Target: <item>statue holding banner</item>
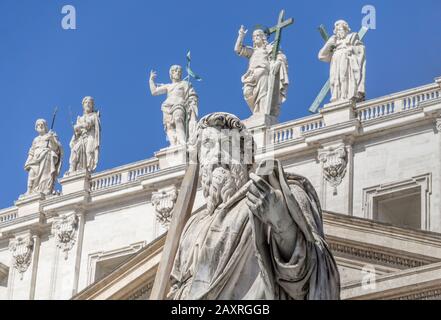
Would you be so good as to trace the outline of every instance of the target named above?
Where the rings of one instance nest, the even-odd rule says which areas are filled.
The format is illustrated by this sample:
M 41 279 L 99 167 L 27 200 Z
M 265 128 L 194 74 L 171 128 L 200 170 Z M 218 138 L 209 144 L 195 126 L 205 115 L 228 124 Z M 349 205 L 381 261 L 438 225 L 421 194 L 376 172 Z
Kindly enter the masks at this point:
M 166 133 L 171 146 L 181 145 L 185 145 L 187 141 L 194 131 L 197 124 L 198 110 L 198 97 L 193 87 L 189 81 L 182 79 L 182 67 L 178 65 L 173 65 L 170 69 L 169 74 L 172 82 L 168 84 L 155 84 L 156 72 L 151 70 L 149 84 L 152 96 L 166 94 L 167 98 L 162 104 L 161 108 L 163 112 L 163 122 Z
M 366 63 L 365 52 L 365 48 L 358 33 L 352 33 L 347 22 L 343 20 L 340 20 L 335 23 L 334 34 L 326 42 L 324 46 L 320 51 L 318 56 L 321 61 L 330 62 L 330 76 L 331 102 L 343 101 L 348 100 L 352 100 L 357 102 L 365 100 L 365 67 Z

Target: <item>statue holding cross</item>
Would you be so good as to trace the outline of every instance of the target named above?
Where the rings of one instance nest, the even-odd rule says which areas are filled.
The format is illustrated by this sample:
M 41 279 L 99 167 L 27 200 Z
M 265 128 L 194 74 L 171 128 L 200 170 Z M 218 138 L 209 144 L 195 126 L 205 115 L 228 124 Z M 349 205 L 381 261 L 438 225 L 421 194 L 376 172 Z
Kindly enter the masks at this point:
M 365 68 L 366 62 L 365 51 L 365 47 L 362 40 L 368 30 L 365 26 L 357 33 L 352 33 L 347 22 L 343 20 L 338 20 L 334 25 L 334 35 L 329 37 L 323 25 L 319 26 L 319 31 L 325 43 L 318 55 L 319 60 L 330 63 L 330 75 L 329 79 L 325 84 L 309 109 L 312 113 L 317 111 L 330 89 L 331 91 L 331 102 L 335 102 L 351 100 L 357 102 L 365 100 Z
M 279 50 L 280 46 L 282 29 L 293 23 L 293 19 L 284 20 L 284 12 L 282 9 L 277 25 L 269 29 L 261 27 L 255 29 L 252 36 L 253 43 L 253 47 L 244 46 L 243 41 L 247 31 L 243 26 L 241 26 L 235 46 L 235 51 L 238 55 L 249 59 L 249 66 L 247 72 L 242 76 L 243 90 L 244 97 L 253 114 L 264 114 L 278 117 L 280 110 L 280 106 L 286 99 L 287 90 L 289 82 L 288 75 L 288 65 L 286 56 Z M 273 43 L 268 43 L 268 37 L 275 32 L 275 39 Z

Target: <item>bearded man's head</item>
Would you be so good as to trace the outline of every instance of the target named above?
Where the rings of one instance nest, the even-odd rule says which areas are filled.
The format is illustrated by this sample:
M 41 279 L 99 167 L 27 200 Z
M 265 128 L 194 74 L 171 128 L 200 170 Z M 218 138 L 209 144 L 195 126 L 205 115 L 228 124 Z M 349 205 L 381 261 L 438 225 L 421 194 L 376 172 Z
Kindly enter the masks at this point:
M 249 178 L 248 174 L 254 163 L 254 143 L 252 135 L 247 131 L 243 123 L 235 116 L 228 113 L 219 112 L 207 115 L 200 120 L 197 127 L 196 133 L 192 138 L 193 143 L 196 147 L 201 170 L 201 182 L 204 196 L 207 201 L 207 209 L 210 214 L 222 203 L 226 202 L 247 182 Z

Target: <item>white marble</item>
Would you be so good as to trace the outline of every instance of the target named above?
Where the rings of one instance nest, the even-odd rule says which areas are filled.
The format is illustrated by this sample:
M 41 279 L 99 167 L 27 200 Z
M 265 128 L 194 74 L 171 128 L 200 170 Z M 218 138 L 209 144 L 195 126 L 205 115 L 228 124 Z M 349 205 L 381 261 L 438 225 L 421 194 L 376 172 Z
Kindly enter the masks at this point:
M 156 75 L 156 71 L 151 71 L 149 81 L 150 91 L 153 96 L 167 94 L 166 100 L 162 103 L 161 108 L 163 112 L 163 123 L 167 136 L 169 142 L 171 146 L 184 145 L 190 138 L 193 135 L 197 121 L 198 113 L 198 97 L 195 90 L 189 81 L 182 79 L 182 67 L 178 65 L 172 65 L 169 72 L 171 83 L 165 84 L 155 84 Z
M 76 123 L 73 127 L 74 133 L 70 142 L 71 153 L 69 162 L 70 166 L 68 173 L 69 174 L 80 171 L 86 170 L 89 172 L 94 172 L 97 166 L 99 160 L 101 131 L 100 112 L 95 110 L 95 103 L 93 98 L 89 96 L 82 99 L 83 115 L 78 117 Z
M 357 33 L 351 33 L 351 30 L 347 22 L 343 20 L 338 20 L 334 26 L 334 34 L 328 40 L 318 54 L 319 60 L 330 63 L 330 78 L 331 102 L 346 100 L 350 100 L 361 101 L 365 99 L 365 81 L 366 65 L 365 48 Z
M 243 92 L 244 98 L 250 109 L 253 114 L 265 114 L 277 117 L 280 112 L 280 106 L 286 99 L 289 82 L 288 73 L 288 64 L 286 56 L 280 51 L 278 53 L 274 61 L 272 56 L 273 44 L 268 42 L 267 35 L 262 29 L 255 29 L 252 35 L 253 46 L 244 46 L 243 41 L 247 32 L 244 26 L 241 26 L 239 30 L 238 35 L 234 49 L 239 56 L 249 59 L 248 71 L 241 78 L 243 86 Z M 268 89 L 270 86 L 270 81 L 274 81 L 278 83 L 274 87 L 276 98 L 272 106 L 268 106 Z
M 33 141 L 32 145 L 28 153 L 28 157 L 24 166 L 25 170 L 28 171 L 28 179 L 26 196 L 36 193 L 41 193 L 47 195 L 54 193 L 54 185 L 58 176 L 59 176 L 62 164 L 63 153 L 63 149 L 56 133 L 48 130 L 47 122 L 43 119 L 38 119 L 35 124 L 35 130 L 37 131 L 38 135 Z
M 285 175 L 279 162 L 270 160 L 261 162 L 255 174 L 250 171 L 250 166 L 242 160 L 248 151 L 246 144 L 240 144 L 239 139 L 244 138 L 249 134 L 241 121 L 233 115 L 219 112 L 207 115 L 199 123 L 197 136 L 202 188 L 206 204 L 206 209 L 195 211 L 186 224 L 180 240 L 171 275 L 171 289 L 168 296 L 174 299 L 227 299 L 298 299 L 303 300 L 340 299 L 340 283 L 337 267 L 323 235 L 320 206 L 312 186 L 307 180 L 295 175 Z M 224 144 L 229 139 L 231 144 Z
M 308 178 L 317 192 L 323 211 L 325 235 L 341 273 L 343 298 L 377 297 L 407 296 L 419 287 L 428 295 L 432 289 L 425 287 L 426 280 L 433 283 L 436 272 L 429 272 L 430 265 L 441 259 L 441 217 L 440 213 L 441 171 L 441 136 L 437 125 L 441 118 L 441 87 L 437 81 L 423 86 L 358 103 L 341 103 L 328 105 L 321 113 L 259 129 L 252 133 L 263 136 L 256 155 L 256 162 L 273 157 L 282 161 L 285 172 L 302 175 Z M 0 209 L 0 264 L 4 265 L 0 282 L 0 299 L 68 299 L 92 284 L 96 276 L 105 275 L 121 264 L 122 260 L 142 251 L 167 230 L 157 219 L 157 213 L 152 197 L 154 193 L 172 186 L 179 188 L 185 172 L 184 161 L 163 161 L 167 158 L 165 149 L 154 157 L 96 173 L 78 172 L 60 180 L 62 189 L 62 194 L 44 196 L 39 193 L 19 198 L 11 208 Z M 421 210 L 421 230 L 399 227 L 376 222 L 371 209 L 376 199 L 391 196 L 405 197 L 408 191 L 419 190 Z M 145 261 L 145 270 L 135 267 L 130 269 L 130 280 L 125 288 L 116 278 L 115 286 L 104 286 L 101 281 L 95 287 L 112 292 L 107 296 L 101 294 L 99 298 L 109 298 L 118 291 L 118 298 L 124 299 L 130 296 L 136 285 L 149 284 L 153 278 L 161 252 L 155 245 L 154 260 Z M 19 237 L 26 237 L 34 242 L 29 267 L 21 274 L 14 266 L 13 254 L 8 244 Z M 374 265 L 379 285 L 368 296 L 361 286 L 364 264 Z M 62 228 L 51 227 L 74 213 L 79 217 L 74 234 L 68 223 Z M 197 192 L 193 211 L 198 212 L 207 203 L 201 186 Z M 332 178 L 332 167 L 342 168 L 343 159 L 346 163 L 346 169 L 338 185 Z M 56 232 L 66 230 L 66 246 L 58 241 Z M 413 287 L 405 289 L 406 277 L 411 277 Z M 415 215 L 414 211 L 406 210 L 403 215 Z M 343 145 L 346 153 L 338 152 Z M 321 159 L 329 162 L 327 167 Z M 433 276 L 426 277 L 426 271 Z

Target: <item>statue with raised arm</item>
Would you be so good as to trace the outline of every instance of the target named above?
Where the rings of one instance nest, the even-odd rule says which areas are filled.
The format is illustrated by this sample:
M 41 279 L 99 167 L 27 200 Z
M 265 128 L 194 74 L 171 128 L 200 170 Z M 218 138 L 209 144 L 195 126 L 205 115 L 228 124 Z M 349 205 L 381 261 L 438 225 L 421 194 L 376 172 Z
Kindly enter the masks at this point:
M 82 101 L 83 111 L 83 115 L 78 117 L 76 123 L 73 128 L 74 132 L 70 142 L 71 151 L 70 160 L 70 166 L 68 174 L 79 171 L 84 171 L 91 172 L 95 171 L 99 159 L 101 130 L 100 117 L 100 113 L 94 109 L 95 105 L 93 97 L 87 96 Z
M 347 22 L 343 20 L 338 20 L 334 26 L 334 35 L 330 37 L 324 46 L 320 51 L 318 56 L 321 61 L 330 62 L 330 80 L 331 102 L 343 101 L 348 100 L 352 100 L 357 102 L 365 100 L 365 67 L 366 63 L 365 52 L 365 47 L 358 34 L 359 33 L 351 33 L 351 30 Z
M 277 117 L 280 111 L 280 105 L 285 101 L 289 82 L 288 75 L 288 67 L 287 58 L 282 52 L 278 51 L 274 60 L 273 55 L 273 43 L 269 44 L 267 39 L 268 35 L 263 29 L 255 29 L 252 36 L 253 43 L 253 47 L 244 46 L 243 41 L 247 31 L 242 25 L 239 30 L 237 39 L 234 50 L 238 55 L 249 59 L 249 64 L 247 72 L 242 76 L 241 80 L 243 84 L 243 92 L 244 98 L 253 114 L 268 114 Z M 277 91 L 272 93 L 276 99 L 269 108 L 267 105 L 270 86 Z M 273 86 L 269 83 L 272 74 L 272 79 L 276 82 Z
M 47 195 L 53 194 L 55 182 L 60 173 L 62 164 L 63 150 L 56 133 L 51 130 L 49 132 L 46 120 L 42 119 L 38 119 L 35 124 L 35 129 L 39 135 L 34 139 L 28 154 L 28 157 L 24 166 L 25 170 L 28 171 L 27 195 L 31 194 L 40 193 Z
M 151 94 L 155 96 L 165 94 L 167 95 L 166 100 L 162 103 L 161 108 L 163 115 L 163 124 L 169 141 L 171 146 L 181 145 L 185 145 L 194 132 L 197 124 L 198 110 L 198 97 L 190 82 L 182 79 L 182 67 L 178 65 L 172 65 L 169 72 L 171 83 L 165 84 L 155 84 L 156 72 L 151 70 L 149 83 Z
M 210 300 L 225 299 L 288 299 L 305 300 L 340 299 L 340 283 L 338 269 L 324 236 L 322 214 L 318 197 L 311 183 L 304 177 L 291 173 L 285 173 L 279 160 L 263 160 L 254 172 L 254 154 L 255 146 L 252 136 L 237 117 L 231 114 L 219 112 L 207 115 L 200 120 L 191 144 L 192 159 L 200 163 L 201 183 L 205 204 L 195 207 L 182 232 L 172 236 L 180 238 L 170 277 L 171 289 L 167 297 L 175 299 L 206 299 Z M 180 192 L 191 192 L 198 184 L 197 180 Z

